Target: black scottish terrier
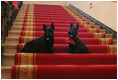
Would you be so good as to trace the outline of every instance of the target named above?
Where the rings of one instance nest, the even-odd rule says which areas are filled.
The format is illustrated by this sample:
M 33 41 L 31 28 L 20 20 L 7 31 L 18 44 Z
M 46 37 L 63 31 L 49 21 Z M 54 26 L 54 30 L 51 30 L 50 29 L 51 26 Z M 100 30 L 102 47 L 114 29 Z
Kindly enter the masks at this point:
M 50 27 L 47 27 L 44 23 L 43 28 L 45 33 L 43 33 L 45 34 L 40 37 L 30 41 L 26 43 L 22 51 L 20 52 L 34 53 L 54 53 L 53 49 L 54 39 L 54 24 L 52 23 Z
M 68 33 L 70 39 L 68 39 L 69 43 L 68 41 L 69 45 L 67 51 L 69 53 L 88 53 L 88 48 L 84 43 L 83 41 L 79 39 L 80 38 L 76 36 L 78 35 L 79 24 L 78 24 L 74 27 L 72 23 L 70 25 L 70 29 Z

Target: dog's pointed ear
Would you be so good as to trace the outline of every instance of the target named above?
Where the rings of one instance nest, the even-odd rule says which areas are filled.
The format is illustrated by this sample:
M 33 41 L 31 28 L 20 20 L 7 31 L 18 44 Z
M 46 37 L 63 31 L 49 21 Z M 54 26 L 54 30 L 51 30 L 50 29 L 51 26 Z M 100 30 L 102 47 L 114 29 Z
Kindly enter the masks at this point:
M 43 25 L 43 29 L 45 29 L 47 27 L 44 23 Z
M 70 29 L 72 29 L 73 25 L 73 23 L 70 24 Z
M 79 24 L 76 25 L 77 31 L 79 28 Z
M 54 23 L 52 23 L 50 27 L 53 29 L 54 29 Z

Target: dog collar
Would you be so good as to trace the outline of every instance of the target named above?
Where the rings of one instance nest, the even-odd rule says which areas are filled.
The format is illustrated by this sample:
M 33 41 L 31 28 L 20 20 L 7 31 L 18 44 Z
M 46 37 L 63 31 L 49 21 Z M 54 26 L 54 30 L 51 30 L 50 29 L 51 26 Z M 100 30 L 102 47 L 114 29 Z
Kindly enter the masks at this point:
M 66 43 L 71 43 L 69 44 L 75 45 L 75 41 L 74 40 L 79 36 L 77 36 L 73 39 L 69 39 L 71 38 L 66 39 Z

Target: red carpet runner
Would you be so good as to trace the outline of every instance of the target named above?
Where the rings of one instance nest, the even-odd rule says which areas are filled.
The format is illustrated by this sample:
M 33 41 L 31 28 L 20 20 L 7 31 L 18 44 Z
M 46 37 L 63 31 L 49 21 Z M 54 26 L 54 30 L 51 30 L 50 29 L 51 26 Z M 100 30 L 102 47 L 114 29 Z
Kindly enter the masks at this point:
M 12 79 L 116 79 L 117 77 L 117 53 L 117 46 L 113 45 L 113 39 L 108 39 L 105 33 L 100 33 L 100 29 L 95 28 L 96 26 L 91 24 L 91 22 L 87 20 L 72 10 L 72 8 L 53 5 L 28 5 L 27 8 L 24 19 L 21 35 L 19 38 L 19 44 L 17 44 L 17 52 L 19 52 L 15 54 L 15 64 L 12 68 Z M 39 37 L 44 34 L 43 28 L 43 24 L 46 24 L 48 27 L 53 22 L 55 26 L 54 35 L 54 42 L 55 40 L 54 47 L 54 54 L 45 53 L 20 53 L 25 43 L 31 40 Z M 80 27 L 78 31 L 78 35 L 83 42 L 87 45 L 89 49 L 89 53 L 87 54 L 68 54 L 67 52 L 67 48 L 68 44 L 64 42 L 68 36 L 67 31 L 68 33 L 69 27 L 71 22 L 74 23 L 74 27 L 78 22 Z M 75 14 L 73 15 L 69 14 L 71 13 Z M 67 11 L 71 10 L 70 11 L 70 12 Z

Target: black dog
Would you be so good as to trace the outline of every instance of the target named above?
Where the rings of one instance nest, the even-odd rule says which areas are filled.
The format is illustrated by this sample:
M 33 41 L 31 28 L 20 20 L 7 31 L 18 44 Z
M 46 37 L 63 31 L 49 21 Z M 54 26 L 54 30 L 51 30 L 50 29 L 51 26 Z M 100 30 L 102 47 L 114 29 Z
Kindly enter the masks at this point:
M 79 24 L 77 24 L 74 28 L 72 22 L 70 25 L 70 29 L 68 33 L 68 34 L 70 38 L 71 39 L 66 40 L 69 44 L 67 51 L 69 53 L 88 53 L 88 48 L 84 43 L 83 41 L 79 39 L 80 38 L 76 36 L 78 35 Z
M 30 41 L 26 43 L 22 51 L 20 52 L 34 53 L 54 53 L 53 49 L 54 39 L 54 24 L 52 23 L 50 27 L 47 27 L 44 23 L 43 28 L 45 33 L 43 33 L 45 34 L 40 37 Z

